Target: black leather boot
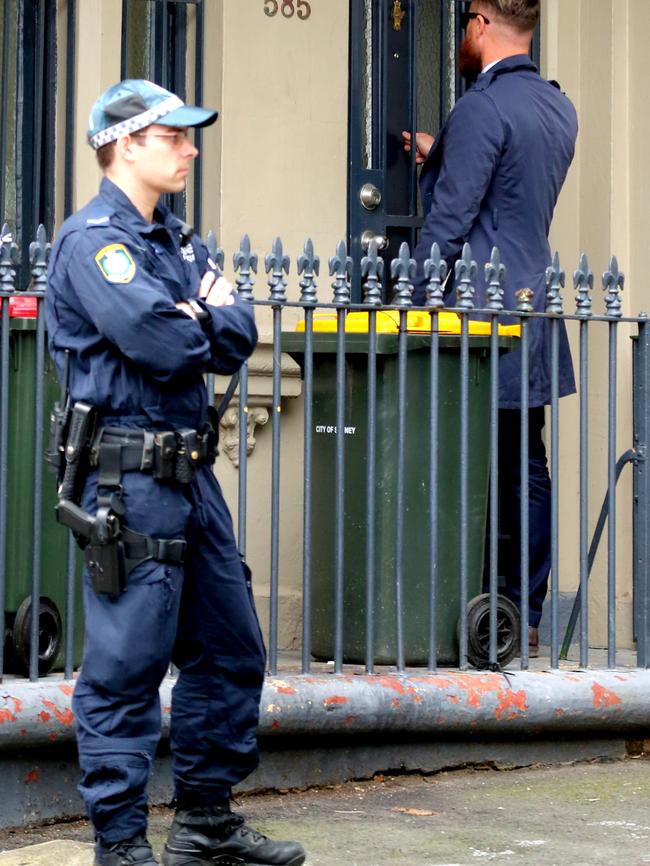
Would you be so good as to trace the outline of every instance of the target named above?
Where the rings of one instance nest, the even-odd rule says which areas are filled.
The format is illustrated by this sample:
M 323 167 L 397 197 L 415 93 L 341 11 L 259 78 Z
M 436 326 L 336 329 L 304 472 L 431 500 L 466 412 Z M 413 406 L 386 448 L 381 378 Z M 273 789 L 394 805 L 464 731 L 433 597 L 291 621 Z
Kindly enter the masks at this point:
M 95 850 L 95 866 L 158 866 L 158 861 L 154 858 L 151 846 L 144 835 L 140 835 L 131 839 L 115 843 L 103 843 L 98 839 Z
M 243 816 L 230 811 L 229 803 L 209 806 L 196 806 L 192 808 L 179 808 L 176 812 L 162 858 L 163 866 L 303 866 L 306 855 L 301 845 L 295 842 L 276 842 L 250 828 L 245 824 Z

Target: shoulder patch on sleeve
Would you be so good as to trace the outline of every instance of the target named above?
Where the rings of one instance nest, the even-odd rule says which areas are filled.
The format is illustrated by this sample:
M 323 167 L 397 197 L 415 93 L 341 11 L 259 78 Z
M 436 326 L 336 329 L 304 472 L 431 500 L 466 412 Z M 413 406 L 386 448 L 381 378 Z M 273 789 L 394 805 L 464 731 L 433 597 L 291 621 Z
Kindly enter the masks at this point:
M 136 265 L 131 255 L 123 243 L 113 243 L 102 248 L 95 256 L 95 261 L 100 271 L 106 280 L 112 283 L 126 284 L 132 281 L 136 272 Z

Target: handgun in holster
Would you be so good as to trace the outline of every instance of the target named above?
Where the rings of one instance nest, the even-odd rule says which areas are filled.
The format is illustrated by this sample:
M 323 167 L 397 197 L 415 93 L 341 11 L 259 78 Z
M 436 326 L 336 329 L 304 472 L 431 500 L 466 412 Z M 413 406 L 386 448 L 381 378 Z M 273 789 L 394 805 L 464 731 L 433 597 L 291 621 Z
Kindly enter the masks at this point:
M 65 468 L 58 492 L 59 501 L 55 509 L 58 522 L 70 528 L 83 551 L 91 582 L 96 592 L 119 596 L 125 585 L 125 559 L 121 539 L 121 527 L 119 515 L 110 502 L 99 507 L 95 516 L 83 511 L 79 505 L 87 470 L 89 445 L 92 438 L 96 413 L 90 404 L 80 401 L 71 409 L 63 455 L 65 459 Z
M 72 529 L 84 551 L 84 557 L 92 585 L 96 592 L 116 596 L 123 592 L 126 582 L 126 563 L 119 515 L 108 506 L 100 507 L 94 517 L 69 500 L 61 499 L 56 507 L 57 520 Z

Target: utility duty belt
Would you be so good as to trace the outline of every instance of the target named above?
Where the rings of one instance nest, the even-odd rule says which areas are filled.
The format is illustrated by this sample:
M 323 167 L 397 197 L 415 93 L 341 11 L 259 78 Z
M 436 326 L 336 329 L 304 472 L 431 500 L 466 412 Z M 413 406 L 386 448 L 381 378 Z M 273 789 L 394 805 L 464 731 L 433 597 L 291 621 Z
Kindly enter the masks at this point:
M 217 454 L 217 435 L 209 424 L 205 430 L 201 432 L 187 428 L 174 431 L 162 431 L 134 430 L 129 428 L 105 427 L 99 429 L 90 444 L 89 457 L 90 466 L 99 468 L 100 476 L 99 485 L 119 484 L 123 472 L 138 471 L 150 473 L 158 480 L 175 480 L 181 483 L 192 482 L 199 464 L 213 464 Z
M 123 524 L 125 510 L 122 498 L 122 476 L 124 472 L 137 471 L 150 473 L 155 479 L 191 483 L 200 464 L 212 464 L 217 454 L 217 435 L 209 424 L 201 431 L 186 429 L 160 432 L 107 426 L 96 429 L 96 411 L 88 404 L 79 401 L 73 407 L 56 405 L 51 420 L 51 435 L 47 459 L 59 476 L 57 520 L 72 530 L 79 545 L 83 550 L 91 581 L 96 592 L 117 596 L 125 589 L 127 577 L 134 568 L 148 560 L 181 564 L 184 560 L 186 548 L 185 539 L 159 539 L 136 532 Z M 82 510 L 80 501 L 88 468 L 98 468 L 96 516 Z

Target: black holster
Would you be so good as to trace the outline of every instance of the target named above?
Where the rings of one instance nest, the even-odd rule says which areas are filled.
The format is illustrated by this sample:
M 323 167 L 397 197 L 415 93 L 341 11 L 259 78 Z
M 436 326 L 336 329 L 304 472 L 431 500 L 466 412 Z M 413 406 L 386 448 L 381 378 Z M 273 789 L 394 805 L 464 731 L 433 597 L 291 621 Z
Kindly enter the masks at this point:
M 124 512 L 121 481 L 124 468 L 121 445 L 102 445 L 101 430 L 96 439 L 94 431 L 96 413 L 91 405 L 79 402 L 71 409 L 69 423 L 63 427 L 60 436 L 67 433 L 65 447 L 55 442 L 50 450 L 65 457 L 65 469 L 58 489 L 59 501 L 55 509 L 58 522 L 70 528 L 83 552 L 91 582 L 96 593 L 118 596 L 125 589 L 127 577 L 133 569 L 146 560 L 152 559 L 163 562 L 183 563 L 186 545 L 184 539 L 156 539 L 129 529 L 123 522 Z M 151 472 L 155 478 L 173 478 L 180 450 L 177 437 L 184 433 L 194 433 L 194 438 L 186 436 L 190 459 L 201 445 L 193 430 L 156 434 L 145 431 L 137 449 L 137 465 L 128 468 Z M 97 512 L 95 516 L 83 511 L 79 504 L 89 464 L 99 466 Z M 55 427 L 62 426 L 57 419 Z

